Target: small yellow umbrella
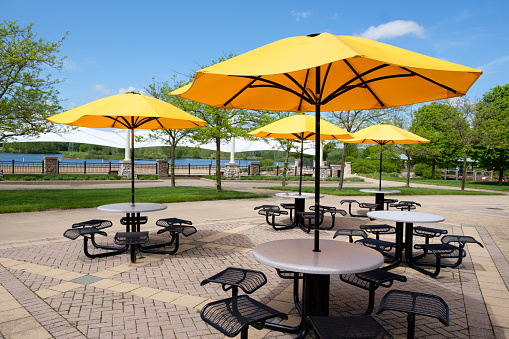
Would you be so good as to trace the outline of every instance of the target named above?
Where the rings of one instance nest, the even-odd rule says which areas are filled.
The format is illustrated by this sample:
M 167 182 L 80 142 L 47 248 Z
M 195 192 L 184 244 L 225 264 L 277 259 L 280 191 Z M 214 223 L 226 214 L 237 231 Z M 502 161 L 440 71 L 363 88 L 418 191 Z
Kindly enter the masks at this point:
M 204 126 L 206 122 L 172 105 L 161 100 L 135 93 L 128 93 L 106 97 L 84 105 L 47 118 L 50 121 L 54 123 L 85 127 L 131 129 L 131 159 L 132 203 L 134 206 L 134 129 L 182 129 L 200 127 Z
M 303 154 L 303 144 L 304 140 L 316 140 L 316 130 L 315 117 L 307 114 L 299 114 L 284 118 L 249 132 L 249 134 L 258 137 L 269 137 L 281 139 L 297 139 L 301 141 L 300 173 L 299 188 L 299 194 L 301 194 L 302 180 Z M 322 119 L 321 118 L 320 140 L 334 140 L 340 139 L 344 140 L 353 139 L 352 135 L 348 132 Z
M 478 70 L 427 56 L 371 40 L 358 37 L 338 36 L 326 33 L 303 36 L 286 38 L 258 48 L 233 58 L 198 71 L 193 83 L 171 92 L 171 94 L 220 108 L 229 108 L 302 112 L 315 112 L 317 140 L 315 151 L 315 162 L 319 162 L 320 111 L 380 109 L 454 97 L 463 96 L 483 72 Z M 318 175 L 315 179 L 315 196 L 316 218 L 318 214 L 320 183 Z M 319 228 L 315 227 L 315 252 L 319 252 Z
M 348 143 L 355 143 L 378 144 L 380 145 L 380 154 L 379 177 L 379 190 L 381 190 L 382 157 L 383 145 L 392 144 L 407 144 L 426 143 L 431 141 L 429 140 L 407 131 L 395 126 L 387 124 L 379 124 L 365 128 L 357 132 L 353 133 L 354 139 L 346 139 L 341 141 Z

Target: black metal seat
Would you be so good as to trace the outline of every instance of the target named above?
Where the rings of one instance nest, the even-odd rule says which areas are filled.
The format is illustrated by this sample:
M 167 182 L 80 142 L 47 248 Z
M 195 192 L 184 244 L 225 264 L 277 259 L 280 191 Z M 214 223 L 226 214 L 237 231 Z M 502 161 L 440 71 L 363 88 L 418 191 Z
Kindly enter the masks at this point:
M 389 206 L 392 204 L 394 204 L 398 202 L 398 199 L 384 199 L 384 201 L 383 201 L 386 205 L 386 210 L 389 210 Z
M 344 339 L 374 338 L 379 339 L 392 339 L 393 337 L 388 331 L 373 318 L 370 316 L 310 316 L 308 319 L 319 339 L 335 339 L 339 338 Z
M 391 290 L 383 297 L 377 311 L 377 315 L 387 310 L 403 312 L 407 314 L 407 324 L 408 328 L 407 333 L 407 338 L 412 339 L 415 337 L 415 315 L 421 315 L 436 318 L 443 324 L 447 326 L 449 325 L 449 308 L 446 302 L 438 296 L 424 293 L 414 292 L 395 290 Z
M 368 237 L 367 233 L 363 230 L 357 229 L 340 229 L 335 232 L 333 239 L 337 237 L 338 236 L 348 236 L 350 241 L 348 242 L 353 243 L 353 238 L 354 236 L 358 236 L 364 239 L 368 238 Z
M 395 256 L 388 253 L 396 248 L 396 243 L 388 241 L 370 238 L 366 238 L 364 239 L 360 239 L 354 242 L 357 244 L 360 244 L 365 246 L 376 250 L 387 258 L 383 261 L 386 263 L 391 263 L 395 261 Z
M 288 215 L 288 211 L 280 210 L 279 206 L 275 205 L 262 205 L 254 208 L 254 210 L 258 210 L 258 215 L 264 215 L 266 219 L 267 224 L 273 227 L 274 230 L 282 230 L 294 228 L 295 224 L 293 222 L 289 224 L 277 223 L 275 219 L 276 216 L 284 215 Z
M 245 295 L 233 297 L 209 303 L 204 306 L 200 313 L 201 319 L 228 337 L 233 337 L 241 333 L 241 339 L 248 339 L 248 329 L 250 325 L 258 329 L 262 329 L 265 325 L 265 321 L 269 319 L 279 317 L 283 319 L 287 319 L 287 315 L 272 308 Z
M 299 217 L 299 227 L 308 234 L 312 228 L 313 230 L 316 224 L 317 223 L 315 219 L 316 218 L 316 214 L 313 210 L 312 212 L 297 212 L 297 213 Z M 318 225 L 320 221 L 321 220 L 323 220 L 323 212 L 319 210 L 319 216 Z M 319 229 L 331 229 L 329 228 L 321 228 L 319 225 Z
M 323 222 L 323 218 L 325 213 L 330 213 L 332 219 L 331 226 L 326 228 L 324 227 L 319 229 L 327 230 L 330 230 L 334 228 L 335 224 L 335 217 L 338 213 L 342 215 L 342 216 L 346 216 L 347 212 L 345 210 L 341 209 L 337 209 L 336 207 L 330 206 L 319 205 L 319 209 L 321 213 L 320 226 Z M 314 211 L 315 211 L 315 206 L 313 205 L 309 207 L 309 210 Z
M 399 201 L 398 203 L 394 204 L 390 204 L 391 207 L 402 210 L 408 210 L 408 211 L 416 209 L 417 206 L 421 207 L 421 204 L 418 203 L 413 201 Z
M 83 246 L 84 254 L 89 258 L 93 258 L 110 256 L 123 253 L 128 249 L 128 246 L 118 247 L 102 245 L 97 244 L 95 240 L 95 235 L 107 236 L 107 233 L 101 230 L 94 227 L 85 227 L 81 225 L 75 226 L 77 224 L 73 224 L 73 228 L 66 230 L 63 234 L 63 236 L 69 239 L 74 240 L 81 236 L 83 237 L 84 241 L 84 248 Z M 106 252 L 91 254 L 88 249 L 88 242 L 90 239 L 94 247 L 100 249 L 109 250 L 109 252 Z M 95 225 L 97 223 L 90 223 Z
M 413 235 L 416 236 L 425 237 L 425 244 L 429 244 L 429 239 L 447 234 L 449 232 L 446 230 L 421 226 L 414 226 L 413 231 Z M 414 257 L 414 259 L 418 259 L 423 257 L 427 255 L 428 253 L 427 249 L 423 249 L 423 253 Z
M 396 228 L 392 226 L 385 224 L 378 224 L 374 225 L 360 225 L 360 229 L 361 229 L 369 233 L 371 233 L 375 234 L 376 239 L 379 239 L 379 235 L 382 234 L 395 234 L 396 232 Z
M 72 224 L 72 228 L 79 228 L 92 227 L 100 230 L 101 229 L 107 228 L 112 226 L 112 222 L 109 220 L 97 219 L 93 219 L 91 220 L 85 221 Z
M 369 291 L 368 306 L 366 310 L 362 315 L 370 315 L 374 306 L 375 292 L 380 286 L 388 288 L 392 286 L 394 281 L 406 282 L 407 280 L 405 276 L 387 271 L 382 269 L 377 269 L 360 273 L 340 275 L 340 279 L 345 282 L 365 290 Z
M 377 206 L 377 204 L 373 203 L 367 203 L 359 202 L 356 200 L 346 199 L 340 201 L 340 204 L 348 203 L 349 205 L 349 212 L 350 216 L 355 217 L 367 217 L 366 215 L 362 214 L 353 214 L 352 211 L 352 204 L 355 203 L 359 206 L 359 208 L 369 209 L 369 211 L 375 210 Z
M 117 232 L 115 236 L 114 240 L 116 244 L 121 245 L 131 246 L 138 245 L 146 243 L 149 239 L 148 232 Z M 131 247 L 131 262 L 136 262 L 135 247 Z
M 293 291 L 294 303 L 296 308 L 300 315 L 302 315 L 302 310 L 300 302 L 299 291 L 299 280 L 303 280 L 304 277 L 302 273 L 276 269 L 276 271 L 279 277 L 283 279 L 289 279 L 293 280 Z
M 289 210 L 289 215 L 291 223 L 292 222 L 294 221 L 293 218 L 293 210 L 297 209 L 295 203 L 281 203 L 280 206 L 288 210 Z
M 209 283 L 217 283 L 221 284 L 224 291 L 232 290 L 232 297 L 238 296 L 238 288 L 240 287 L 244 293 L 248 294 L 252 293 L 267 283 L 267 279 L 264 273 L 259 271 L 233 267 L 229 267 L 224 270 L 216 274 L 209 278 L 202 280 L 200 285 L 203 286 Z
M 179 237 L 181 234 L 187 237 L 196 233 L 197 231 L 195 227 L 192 226 L 192 221 L 176 218 L 167 218 L 163 219 L 156 220 L 156 226 L 164 227 L 156 233 L 161 234 L 167 232 L 169 232 L 171 239 L 167 242 L 143 246 L 139 246 L 140 251 L 150 253 L 162 254 L 166 254 L 170 255 L 174 254 L 178 251 L 180 243 L 179 241 Z M 158 248 L 170 246 L 172 245 L 175 247 L 171 250 L 162 250 Z
M 441 267 L 448 267 L 453 268 L 458 266 L 462 263 L 462 259 L 466 256 L 466 252 L 464 249 L 465 243 L 474 243 L 483 247 L 483 245 L 474 238 L 470 236 L 446 235 L 441 238 L 441 244 L 415 244 L 414 248 L 423 250 L 426 255 L 429 252 L 433 254 L 436 258 L 435 263 L 431 262 L 419 261 L 415 260 L 421 258 L 425 255 L 422 254 L 414 257 L 414 263 L 419 266 L 434 266 L 435 270 L 432 272 L 416 266 L 417 270 L 432 277 L 435 277 L 439 275 Z M 442 259 L 457 259 L 455 262 L 447 263 L 442 262 Z M 453 245 L 450 243 L 458 243 L 458 246 Z

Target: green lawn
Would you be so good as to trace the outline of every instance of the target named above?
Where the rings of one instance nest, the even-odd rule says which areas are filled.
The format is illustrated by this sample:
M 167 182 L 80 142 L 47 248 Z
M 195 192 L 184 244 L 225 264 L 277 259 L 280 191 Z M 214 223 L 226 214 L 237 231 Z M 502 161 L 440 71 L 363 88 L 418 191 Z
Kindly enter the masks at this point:
M 465 185 L 465 189 L 481 189 L 488 190 L 509 192 L 509 182 L 503 182 L 502 185 L 498 185 L 498 182 L 492 182 L 470 181 L 466 181 Z M 413 183 L 435 185 L 455 187 L 461 187 L 461 180 L 447 180 L 415 178 L 410 178 L 410 186 Z M 382 176 L 382 180 L 394 181 L 399 182 L 406 182 L 406 178 L 402 178 L 390 177 Z M 372 178 L 378 179 L 378 176 Z
M 37 211 L 56 209 L 90 208 L 105 204 L 131 202 L 131 188 L 107 188 L 105 189 L 66 189 L 16 190 L 5 190 L 0 193 L 0 213 L 5 213 Z M 165 203 L 173 202 L 196 201 L 251 198 L 257 198 L 268 197 L 267 195 L 233 191 L 224 191 L 220 194 L 214 189 L 191 187 L 153 187 L 151 188 L 136 188 L 135 193 L 135 200 L 142 202 Z
M 383 189 L 394 190 L 399 190 L 402 192 L 397 195 L 500 195 L 504 193 L 493 192 L 452 190 L 447 189 L 427 188 L 405 187 L 383 187 Z M 327 187 L 321 186 L 320 188 L 321 194 L 325 194 L 339 196 L 371 196 L 374 194 L 360 192 L 360 188 L 356 187 L 344 187 L 343 190 L 339 190 L 335 187 Z M 271 186 L 269 187 L 256 187 L 260 189 L 267 189 L 283 191 L 298 191 L 298 186 L 288 186 L 284 187 L 280 186 Z M 310 193 L 314 193 L 314 187 L 307 186 L 302 188 L 302 192 Z M 368 187 L 371 188 L 376 189 L 379 187 Z

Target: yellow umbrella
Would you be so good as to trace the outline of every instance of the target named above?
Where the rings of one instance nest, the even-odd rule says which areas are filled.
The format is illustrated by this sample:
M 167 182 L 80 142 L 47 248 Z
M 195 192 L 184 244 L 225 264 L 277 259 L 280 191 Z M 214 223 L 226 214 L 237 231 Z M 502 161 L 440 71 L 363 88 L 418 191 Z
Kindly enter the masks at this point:
M 297 114 L 281 119 L 257 129 L 253 130 L 248 134 L 258 137 L 269 137 L 281 139 L 296 139 L 301 140 L 300 174 L 299 187 L 299 194 L 301 194 L 302 180 L 303 154 L 303 144 L 304 140 L 316 140 L 316 130 L 315 117 L 307 114 Z M 353 139 L 352 135 L 348 132 L 322 119 L 321 118 L 320 140 L 349 139 Z
M 379 190 L 381 190 L 382 157 L 383 145 L 390 144 L 407 144 L 426 143 L 431 141 L 395 126 L 387 124 L 380 124 L 365 128 L 357 132 L 353 133 L 354 139 L 341 140 L 348 143 L 355 143 L 380 144 L 380 155 L 379 178 Z
M 302 112 L 315 111 L 316 134 L 320 135 L 320 111 L 378 109 L 466 95 L 467 91 L 482 73 L 478 70 L 449 62 L 429 57 L 396 47 L 358 37 L 338 36 L 326 33 L 283 39 L 198 71 L 192 84 L 171 92 L 171 94 L 217 107 Z M 315 180 L 315 206 L 318 220 L 319 191 L 320 184 L 318 175 Z M 315 251 L 319 251 L 318 228 L 315 228 Z M 315 152 L 317 164 L 319 161 L 319 135 Z
M 172 105 L 161 100 L 135 93 L 125 93 L 104 98 L 47 118 L 50 121 L 54 123 L 85 127 L 131 129 L 131 159 L 132 203 L 134 206 L 134 129 L 181 129 L 205 126 L 206 122 Z

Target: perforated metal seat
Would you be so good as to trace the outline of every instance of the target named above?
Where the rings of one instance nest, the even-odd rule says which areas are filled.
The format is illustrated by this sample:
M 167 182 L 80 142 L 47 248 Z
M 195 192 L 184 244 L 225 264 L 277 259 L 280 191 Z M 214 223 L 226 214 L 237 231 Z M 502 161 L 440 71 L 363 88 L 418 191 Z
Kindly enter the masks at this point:
M 257 301 L 246 295 L 241 296 L 233 297 L 209 303 L 205 305 L 200 314 L 201 318 L 207 323 L 228 337 L 234 337 L 241 332 L 241 339 L 247 339 L 249 324 L 258 329 L 262 329 L 267 319 L 278 317 L 287 319 L 286 314 L 278 311 L 262 303 Z
M 446 302 L 438 296 L 434 295 L 415 292 L 396 290 L 391 290 L 383 297 L 377 311 L 377 315 L 387 310 L 403 312 L 407 314 L 407 326 L 408 324 L 407 338 L 413 339 L 415 336 L 415 315 L 421 315 L 436 318 L 443 324 L 447 326 L 449 325 L 449 308 Z
M 374 305 L 375 291 L 381 286 L 389 289 L 393 284 L 394 281 L 406 282 L 407 280 L 405 276 L 381 269 L 376 269 L 369 271 L 360 273 L 340 275 L 340 279 L 344 282 L 358 287 L 365 290 L 369 291 L 368 306 L 363 315 L 368 315 L 372 312 Z
M 280 210 L 279 206 L 275 205 L 262 205 L 254 208 L 254 210 L 258 210 L 258 215 L 264 215 L 266 219 L 266 222 L 276 230 L 282 230 L 294 228 L 295 224 L 293 222 L 289 224 L 276 223 L 275 217 L 282 215 L 288 215 L 288 211 Z
M 396 228 L 392 226 L 385 224 L 377 224 L 375 225 L 360 225 L 360 229 L 361 229 L 367 232 L 375 234 L 376 239 L 379 239 L 379 235 L 382 234 L 395 234 L 396 232 Z
M 331 221 L 331 226 L 327 227 L 320 227 L 320 229 L 326 230 L 330 230 L 334 228 L 335 226 L 335 220 L 336 214 L 340 214 L 340 215 L 344 216 L 348 215 L 346 211 L 342 209 L 337 209 L 336 207 L 330 206 L 319 205 L 319 209 L 321 213 L 320 226 L 323 222 L 324 217 L 323 219 L 325 213 L 330 213 L 332 222 Z M 313 205 L 309 207 L 309 210 L 313 211 L 315 210 L 315 206 Z
M 112 226 L 112 222 L 109 220 L 97 219 L 93 219 L 91 220 L 85 221 L 72 224 L 72 228 L 77 228 L 92 227 L 98 229 L 102 229 L 107 228 Z
M 348 236 L 350 241 L 348 242 L 353 243 L 353 238 L 354 236 L 358 236 L 364 239 L 368 238 L 368 237 L 367 233 L 363 230 L 357 229 L 340 229 L 335 232 L 333 239 L 339 236 Z
M 203 286 L 209 283 L 217 283 L 221 284 L 224 291 L 232 290 L 232 297 L 237 296 L 238 294 L 238 288 L 241 288 L 244 293 L 248 294 L 252 293 L 267 283 L 267 279 L 264 273 L 259 271 L 240 268 L 233 267 L 229 267 L 224 270 L 216 274 L 209 278 L 203 280 L 200 285 Z
M 140 245 L 139 247 L 140 251 L 150 253 L 162 254 L 166 254 L 170 255 L 174 254 L 178 251 L 180 243 L 179 238 L 181 234 L 187 237 L 196 233 L 197 231 L 195 227 L 189 225 L 193 225 L 191 221 L 177 218 L 167 218 L 163 219 L 156 220 L 156 226 L 164 227 L 156 233 L 158 234 L 162 234 L 168 231 L 171 237 L 170 241 L 162 243 L 153 244 L 149 245 Z M 173 245 L 173 249 L 169 250 L 161 250 L 160 248 L 169 246 Z
M 394 338 L 391 334 L 371 316 L 310 316 L 308 319 L 314 330 L 318 338 L 323 339 L 351 338 L 354 339 L 364 338 L 383 339 Z
M 101 230 L 94 227 L 84 227 L 83 224 L 88 222 L 83 222 L 82 225 L 76 226 L 70 229 L 66 230 L 63 234 L 63 236 L 69 239 L 74 240 L 81 236 L 83 237 L 84 241 L 84 247 L 83 245 L 84 254 L 89 258 L 104 257 L 123 253 L 127 250 L 128 246 L 118 247 L 102 245 L 97 244 L 95 240 L 95 235 L 107 236 L 106 232 Z M 106 252 L 91 254 L 88 249 L 88 243 L 89 239 L 91 241 L 94 247 L 99 249 L 110 250 L 109 252 Z M 89 224 L 93 224 L 96 225 L 97 223 L 93 222 Z

